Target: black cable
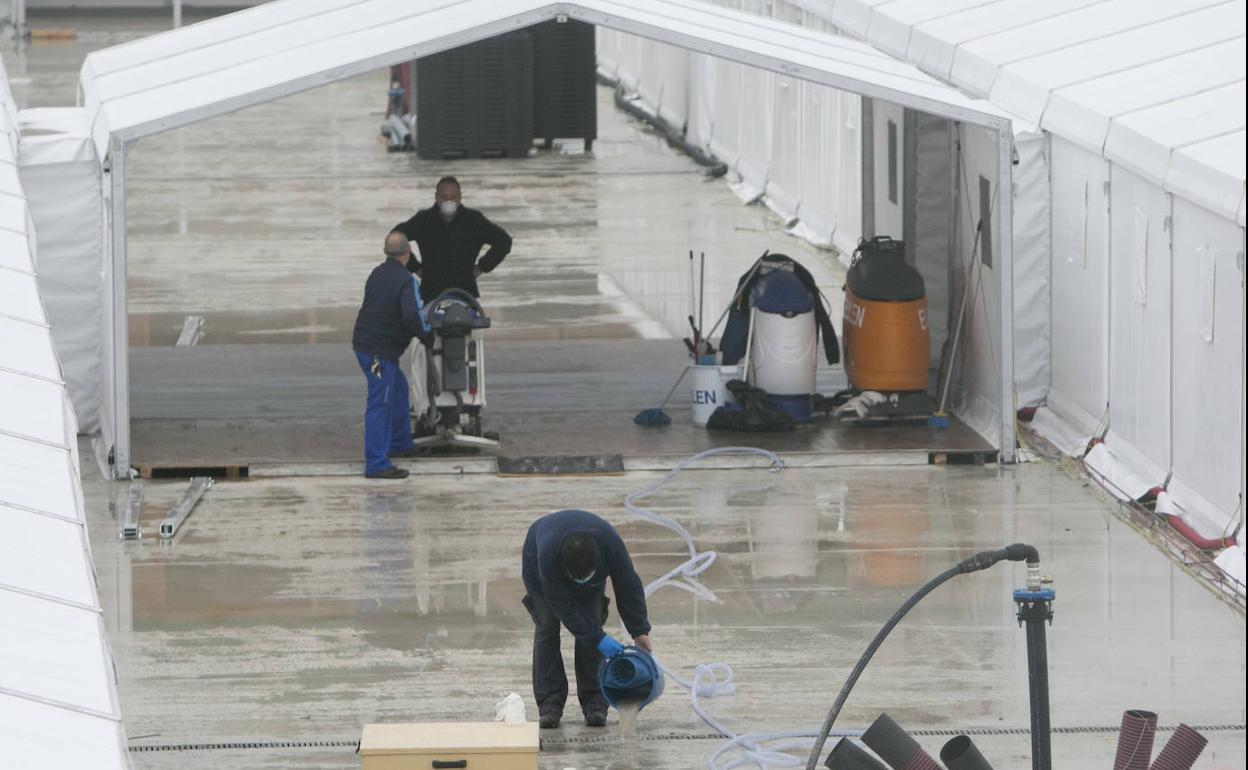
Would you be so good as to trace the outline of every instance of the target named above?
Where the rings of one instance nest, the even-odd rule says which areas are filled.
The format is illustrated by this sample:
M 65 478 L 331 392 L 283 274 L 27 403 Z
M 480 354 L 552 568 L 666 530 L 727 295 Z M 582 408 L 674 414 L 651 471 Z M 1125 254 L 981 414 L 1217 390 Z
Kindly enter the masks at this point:
M 850 693 L 863 671 L 888 634 L 917 603 L 937 587 L 955 576 L 985 569 L 1002 560 L 1020 561 L 1025 560 L 1031 564 L 1039 564 L 1038 552 L 1033 546 L 1017 543 L 995 551 L 984 551 L 966 559 L 932 579 L 908 599 L 892 616 L 879 631 L 860 658 L 843 686 L 827 716 L 808 759 L 807 770 L 816 770 L 819 759 L 831 729 Z

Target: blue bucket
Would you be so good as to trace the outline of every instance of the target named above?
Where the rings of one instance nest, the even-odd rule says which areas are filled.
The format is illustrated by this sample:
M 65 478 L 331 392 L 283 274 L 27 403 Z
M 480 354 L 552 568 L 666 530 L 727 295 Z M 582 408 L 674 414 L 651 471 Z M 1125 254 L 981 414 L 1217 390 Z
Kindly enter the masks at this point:
M 626 646 L 622 652 L 603 660 L 599 667 L 598 682 L 600 689 L 609 705 L 618 709 L 621 704 L 638 704 L 638 709 L 643 708 L 661 695 L 665 684 L 662 672 L 655 660 L 645 651 L 635 646 Z

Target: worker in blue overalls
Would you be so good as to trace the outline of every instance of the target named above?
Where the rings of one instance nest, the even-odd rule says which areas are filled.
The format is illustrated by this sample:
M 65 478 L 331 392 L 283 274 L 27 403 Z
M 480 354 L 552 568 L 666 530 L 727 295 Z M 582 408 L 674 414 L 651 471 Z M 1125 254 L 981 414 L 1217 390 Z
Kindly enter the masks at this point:
M 652 652 L 644 588 L 621 537 L 608 521 L 583 510 L 564 510 L 548 514 L 531 525 L 522 549 L 522 576 L 527 593 L 523 601 L 536 625 L 533 654 L 533 687 L 542 729 L 558 727 L 569 690 L 560 647 L 560 626 L 565 626 L 575 639 L 575 666 L 577 694 L 587 725 L 598 727 L 606 724 L 607 704 L 597 684 L 597 670 L 604 655 L 611 656 L 623 650 L 621 643 L 603 632 L 609 601 L 605 595 L 605 580 L 610 577 L 621 619 L 637 647 Z
M 400 479 L 407 477 L 409 471 L 394 466 L 390 458 L 416 455 L 409 424 L 409 388 L 398 362 L 413 337 L 426 341 L 432 333 L 424 316 L 418 278 L 407 270 L 406 264 L 411 257 L 410 243 L 402 233 L 393 230 L 387 235 L 384 246 L 385 261 L 373 269 L 366 283 L 364 297 L 353 331 L 352 346 L 367 382 L 368 391 L 365 415 L 365 476 L 369 478 Z

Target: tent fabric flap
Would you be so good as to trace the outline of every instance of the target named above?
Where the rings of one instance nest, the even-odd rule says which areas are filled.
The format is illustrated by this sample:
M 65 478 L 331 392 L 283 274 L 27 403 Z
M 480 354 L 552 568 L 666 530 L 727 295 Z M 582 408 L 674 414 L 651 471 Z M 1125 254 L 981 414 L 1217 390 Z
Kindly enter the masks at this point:
M 22 129 L 18 163 L 21 181 L 29 202 L 29 210 L 38 238 L 38 267 L 40 290 L 67 387 L 82 431 L 90 433 L 100 428 L 99 406 L 102 383 L 102 343 L 100 331 L 103 315 L 103 207 L 100 170 L 87 126 L 86 111 L 80 108 L 36 108 L 21 111 L 18 116 Z

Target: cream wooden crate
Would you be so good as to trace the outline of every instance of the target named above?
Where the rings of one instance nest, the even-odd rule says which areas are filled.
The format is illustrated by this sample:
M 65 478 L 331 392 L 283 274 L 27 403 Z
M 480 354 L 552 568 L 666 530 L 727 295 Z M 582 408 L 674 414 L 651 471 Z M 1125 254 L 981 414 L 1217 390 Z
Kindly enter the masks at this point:
M 536 770 L 539 745 L 538 725 L 532 722 L 515 725 L 490 721 L 486 723 L 431 723 L 369 724 L 364 726 L 359 750 L 363 763 L 363 770 L 448 770 L 459 768 L 463 770 Z

